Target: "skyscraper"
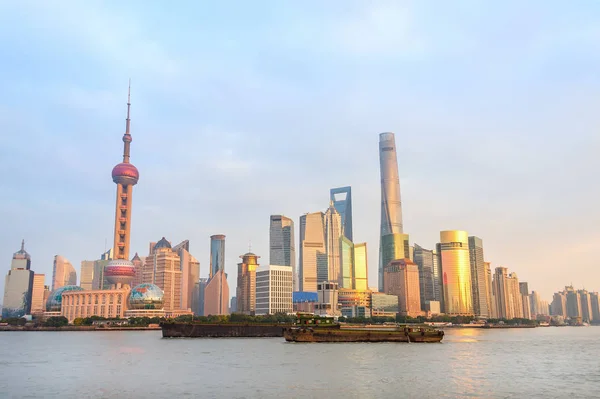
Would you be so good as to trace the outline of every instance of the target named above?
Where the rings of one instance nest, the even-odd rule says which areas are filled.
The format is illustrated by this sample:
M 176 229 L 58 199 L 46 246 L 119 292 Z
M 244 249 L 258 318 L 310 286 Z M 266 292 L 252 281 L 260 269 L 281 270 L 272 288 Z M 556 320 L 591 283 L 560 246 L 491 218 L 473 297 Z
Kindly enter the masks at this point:
M 196 285 L 199 279 L 200 269 L 200 265 L 198 260 L 189 253 L 189 240 L 184 240 L 179 244 L 172 248 L 178 255 L 180 259 L 181 279 L 181 309 L 192 309 L 194 301 L 194 293 L 197 288 Z
M 237 313 L 254 314 L 256 309 L 256 270 L 259 266 L 257 261 L 259 257 L 253 253 L 249 252 L 239 257 L 243 260 L 238 265 L 238 273 L 236 293 L 237 309 Z
M 117 185 L 115 213 L 114 236 L 113 246 L 114 254 L 113 259 L 106 266 L 104 272 L 106 279 L 116 288 L 129 285 L 135 276 L 135 268 L 133 264 L 129 259 L 130 238 L 132 207 L 132 194 L 133 186 L 136 185 L 139 179 L 139 171 L 134 165 L 130 163 L 130 145 L 132 141 L 132 137 L 130 133 L 130 86 L 128 92 L 126 127 L 122 140 L 124 144 L 123 153 L 123 160 L 113 168 L 112 173 L 113 182 Z
M 330 205 L 325 214 L 325 236 L 327 260 L 327 275 L 318 273 L 319 282 L 328 281 L 339 282 L 340 270 L 340 239 L 342 236 L 342 228 L 340 215 L 335 208 L 332 201 L 330 201 Z
M 407 234 L 399 233 L 383 235 L 380 240 L 380 262 L 386 267 L 391 261 L 401 259 L 410 259 L 409 237 Z
M 281 215 L 270 215 L 270 228 L 269 232 L 270 238 L 270 251 L 269 264 L 274 265 L 291 266 L 294 274 L 294 284 L 296 284 L 296 277 L 297 273 L 296 266 L 295 240 L 294 229 L 294 224 L 291 218 Z
M 217 234 L 210 237 L 211 240 L 210 245 L 210 260 L 209 279 L 219 270 L 224 270 L 225 250 L 225 235 Z
M 386 265 L 382 257 L 384 244 L 383 237 L 392 234 L 403 234 L 402 211 L 400 192 L 400 187 L 396 149 L 394 134 L 389 132 L 379 134 L 379 149 L 380 165 L 381 187 L 381 213 L 380 236 L 379 288 L 383 291 L 383 269 Z M 408 248 L 402 258 L 409 257 Z M 397 240 L 391 240 L 395 243 Z
M 292 313 L 293 309 L 292 297 L 293 293 L 293 274 L 291 266 L 269 265 L 259 267 L 256 272 L 256 314 Z
M 352 274 L 353 283 L 352 285 L 352 289 L 360 291 L 364 291 L 368 290 L 368 265 L 367 246 L 367 242 L 363 243 L 358 243 L 354 244 L 354 257 L 353 255 L 354 266 Z
M 432 250 L 425 249 L 416 243 L 414 246 L 414 263 L 418 266 L 419 272 L 420 297 L 422 310 L 426 310 L 426 305 L 431 301 L 436 301 L 435 292 L 434 263 L 434 255 Z
M 62 256 L 56 255 L 54 258 L 53 266 L 53 270 L 52 289 L 53 291 L 64 286 L 77 284 L 77 275 L 75 270 L 69 260 Z
M 398 295 L 398 300 L 399 312 L 404 315 L 415 317 L 421 314 L 419 279 L 419 273 L 418 266 L 409 259 L 406 258 L 392 261 L 385 267 L 384 271 L 385 275 L 384 282 L 384 293 L 390 295 Z
M 39 314 L 45 312 L 45 303 L 44 299 L 45 289 L 45 275 L 41 274 L 35 273 L 33 277 L 32 293 L 31 306 L 31 314 Z
M 229 288 L 224 270 L 218 269 L 208 281 L 205 287 L 204 298 L 204 316 L 217 315 L 225 315 L 229 314 Z
M 583 289 L 584 290 L 578 290 L 577 293 L 580 298 L 581 307 L 582 311 L 582 320 L 589 322 L 593 320 L 591 298 L 590 294 L 587 290 Z
M 335 188 L 330 190 L 330 200 L 332 201 L 335 208 L 341 216 L 341 220 L 342 234 L 351 241 L 353 241 L 352 214 L 352 203 L 351 186 Z
M 496 304 L 493 292 L 491 266 L 490 262 L 484 262 L 485 274 L 486 272 L 485 283 L 486 297 L 488 302 L 489 316 L 491 318 L 497 318 Z
M 478 237 L 472 236 L 468 238 L 470 259 L 471 279 L 472 295 L 473 311 L 476 316 L 490 317 L 490 310 L 488 307 L 488 301 L 486 287 L 486 273 L 482 240 Z
M 300 291 L 304 291 L 317 292 L 318 276 L 327 278 L 328 270 L 328 266 L 325 241 L 324 216 L 323 212 L 307 213 L 300 217 L 300 231 L 299 278 L 299 287 Z
M 146 257 L 143 272 L 143 283 L 154 284 L 164 291 L 164 310 L 167 312 L 174 312 L 182 309 L 182 282 L 181 260 L 178 252 L 173 249 L 170 242 L 163 236 L 155 245 L 151 246 L 152 252 Z
M 590 292 L 590 297 L 592 316 L 592 320 L 596 322 L 600 320 L 600 296 L 598 292 L 592 292 L 591 294 Z
M 19 251 L 13 254 L 11 267 L 5 279 L 4 293 L 2 311 L 2 318 L 20 317 L 31 312 L 33 284 L 34 280 L 34 272 L 30 270 L 31 264 L 31 258 L 24 248 L 24 240 L 23 240 Z
M 93 290 L 93 283 L 95 267 L 95 261 L 89 261 L 85 260 L 81 261 L 80 274 L 80 287 L 86 290 Z
M 441 232 L 438 247 L 438 251 L 440 255 L 443 278 L 444 308 L 446 314 L 457 315 L 473 315 L 471 284 L 471 274 L 469 253 L 468 236 L 467 232 L 463 231 L 450 230 Z

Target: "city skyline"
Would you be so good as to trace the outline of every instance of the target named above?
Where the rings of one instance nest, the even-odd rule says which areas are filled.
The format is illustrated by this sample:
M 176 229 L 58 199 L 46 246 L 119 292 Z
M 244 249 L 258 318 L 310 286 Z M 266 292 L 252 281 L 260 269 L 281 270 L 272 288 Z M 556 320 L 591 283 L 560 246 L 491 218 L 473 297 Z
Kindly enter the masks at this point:
M 597 290 L 600 274 L 593 264 L 593 249 L 600 239 L 597 227 L 600 222 L 594 203 L 600 193 L 592 172 L 598 170 L 595 101 L 600 85 L 595 73 L 598 63 L 588 50 L 592 42 L 586 31 L 597 14 L 573 10 L 565 17 L 559 5 L 545 7 L 535 35 L 519 23 L 515 33 L 504 27 L 521 17 L 483 7 L 474 11 L 462 27 L 437 28 L 426 21 L 433 11 L 425 5 L 404 8 L 391 5 L 356 5 L 343 15 L 336 15 L 335 5 L 320 5 L 329 27 L 341 29 L 351 20 L 363 34 L 373 23 L 384 29 L 398 29 L 395 14 L 409 19 L 408 29 L 424 47 L 414 48 L 407 42 L 378 42 L 373 35 L 339 46 L 337 51 L 317 64 L 311 46 L 333 46 L 343 39 L 330 32 L 310 31 L 324 40 L 309 42 L 293 29 L 295 20 L 265 21 L 281 29 L 294 45 L 272 42 L 254 26 L 248 36 L 270 44 L 278 62 L 265 55 L 255 59 L 242 49 L 199 42 L 187 53 L 165 36 L 150 44 L 152 21 L 161 11 L 156 4 L 141 10 L 130 4 L 117 10 L 108 5 L 95 14 L 91 5 L 70 4 L 33 8 L 30 13 L 0 24 L 4 38 L 20 36 L 20 43 L 3 42 L 15 61 L 3 66 L 0 123 L 7 135 L 0 162 L 8 170 L 16 170 L 3 180 L 1 215 L 13 229 L 0 232 L 0 254 L 6 272 L 15 248 L 24 237 L 36 272 L 51 276 L 53 255 L 62 254 L 79 270 L 80 261 L 96 258 L 114 234 L 114 187 L 106 173 L 119 160 L 114 150 L 116 132 L 122 131 L 123 86 L 131 75 L 135 92 L 136 164 L 146 177 L 135 189 L 131 250 L 145 255 L 147 242 L 165 235 L 176 242 L 189 239 L 203 277 L 208 276 L 209 235 L 222 232 L 228 236 L 225 269 L 230 275 L 250 239 L 257 255 L 268 256 L 267 218 L 272 214 L 285 214 L 297 223 L 299 215 L 326 207 L 328 189 L 344 184 L 352 187 L 354 240 L 369 243 L 369 284 L 376 282 L 378 247 L 379 174 L 375 138 L 380 131 L 396 132 L 405 232 L 410 233 L 410 241 L 432 250 L 442 229 L 461 229 L 485 240 L 485 260 L 515 272 L 547 301 L 564 283 Z M 498 30 L 507 36 L 502 46 L 485 46 L 471 34 L 476 23 L 493 15 L 499 18 L 480 35 L 489 38 Z M 72 59 L 53 53 L 51 62 L 44 44 L 36 38 L 34 26 L 47 26 L 49 40 L 58 47 L 84 49 Z M 573 266 L 565 270 L 551 255 L 549 248 L 560 247 L 573 259 Z M 188 191 L 176 198 L 160 184 L 163 180 L 182 185 Z M 294 69 L 295 77 L 284 72 L 289 62 L 303 58 L 306 74 Z M 81 14 L 95 21 L 81 38 Z M 464 63 L 464 54 L 478 55 L 479 68 Z M 305 109 L 307 117 L 300 121 L 284 109 Z M 118 11 L 128 17 L 114 21 L 110 34 L 103 29 Z M 559 60 L 567 45 L 571 53 L 566 70 Z M 20 4 L 1 4 L 1 9 L 24 11 Z M 71 68 L 76 64 L 89 71 L 81 76 Z M 216 25 L 207 23 L 203 29 L 223 33 Z M 460 10 L 436 5 L 455 17 Z M 499 68 L 498 59 L 511 63 L 514 68 Z M 343 143 L 345 152 L 325 151 Z M 28 56 L 16 50 L 23 46 L 33 49 Z M 207 58 L 211 60 L 202 74 L 196 73 Z M 172 150 L 157 152 L 166 140 Z M 527 4 L 523 16 L 538 7 Z M 230 217 L 232 208 L 245 217 Z M 558 156 L 578 162 L 556 162 Z M 348 59 L 358 65 L 344 69 Z M 563 190 L 554 190 L 558 177 Z M 578 20 L 576 26 L 558 22 Z M 233 38 L 241 38 L 240 31 L 232 31 Z M 226 34 L 217 43 L 229 43 Z M 320 135 L 319 149 L 312 143 Z

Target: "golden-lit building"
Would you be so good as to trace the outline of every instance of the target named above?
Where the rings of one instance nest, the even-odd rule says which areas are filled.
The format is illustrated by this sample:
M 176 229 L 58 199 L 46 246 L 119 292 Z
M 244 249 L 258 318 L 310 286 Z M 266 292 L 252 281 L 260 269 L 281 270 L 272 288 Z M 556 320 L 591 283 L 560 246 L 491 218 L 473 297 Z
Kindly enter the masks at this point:
M 493 284 L 493 294 L 495 301 L 495 306 L 497 317 L 503 319 L 523 318 L 523 301 L 519 285 L 519 281 L 516 273 L 508 273 L 508 269 L 504 267 L 497 267 L 495 270 Z
M 259 265 L 256 260 L 260 257 L 250 252 L 240 256 L 242 262 L 238 264 L 238 271 L 236 295 L 237 305 L 236 313 L 254 314 L 256 307 L 256 270 Z
M 354 260 L 353 283 L 353 289 L 361 291 L 364 291 L 368 290 L 368 275 L 367 246 L 367 242 L 363 243 L 358 243 L 354 245 Z
M 473 315 L 471 283 L 471 277 L 470 256 L 468 238 L 468 233 L 464 231 L 450 230 L 440 232 L 440 243 L 437 244 L 438 253 L 441 260 L 444 313 L 451 315 Z
M 341 308 L 349 308 L 355 306 L 362 306 L 366 307 L 371 308 L 371 290 L 359 290 L 343 288 L 339 288 L 338 293 L 338 303 Z
M 181 309 L 192 310 L 197 314 L 197 309 L 192 309 L 196 306 L 193 297 L 197 282 L 199 281 L 200 265 L 198 260 L 189 253 L 189 240 L 184 240 L 179 244 L 172 248 L 180 257 L 181 281 Z
M 45 303 L 44 299 L 45 293 L 45 274 L 41 274 L 35 273 L 33 277 L 33 281 L 31 303 L 31 314 L 39 314 L 45 312 Z
M 182 309 L 182 274 L 179 254 L 172 249 L 170 242 L 163 237 L 155 244 L 151 246 L 151 253 L 146 257 L 143 272 L 143 283 L 148 283 L 157 285 L 164 293 L 164 308 L 165 312 L 177 311 Z
M 415 317 L 421 315 L 419 273 L 418 266 L 408 258 L 391 261 L 384 269 L 384 293 L 390 295 L 394 295 L 398 296 L 398 309 L 400 314 Z

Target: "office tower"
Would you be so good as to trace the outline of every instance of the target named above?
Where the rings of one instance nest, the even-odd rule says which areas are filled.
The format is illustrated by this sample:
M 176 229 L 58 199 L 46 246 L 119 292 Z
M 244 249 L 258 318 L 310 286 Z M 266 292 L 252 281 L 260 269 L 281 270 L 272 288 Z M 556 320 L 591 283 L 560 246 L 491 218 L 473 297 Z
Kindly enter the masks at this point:
M 397 158 L 395 140 L 394 134 L 389 132 L 379 134 L 379 146 L 381 189 L 381 213 L 380 236 L 379 279 L 379 291 L 383 290 L 383 280 L 384 268 L 390 260 L 405 258 L 409 257 L 409 251 L 407 247 L 402 257 L 396 257 L 385 262 L 383 257 L 384 237 L 393 234 L 403 234 L 402 211 Z M 396 240 L 388 238 L 388 245 L 390 241 L 396 242 Z
M 470 262 L 471 279 L 472 295 L 473 311 L 476 316 L 486 317 L 486 318 L 490 316 L 490 311 L 488 307 L 489 300 L 488 302 L 486 287 L 486 273 L 482 240 L 478 237 L 472 236 L 468 238 Z
M 353 280 L 352 287 L 355 290 L 364 291 L 368 290 L 368 265 L 367 246 L 367 242 L 363 243 L 358 243 L 354 244 L 354 249 L 353 262 L 354 260 L 352 275 Z
M 209 278 L 206 283 L 204 290 L 204 299 L 203 316 L 216 315 L 225 315 L 229 314 L 229 288 L 227 280 L 227 276 L 224 271 L 225 263 L 225 235 L 219 234 L 210 237 L 210 261 Z
M 420 293 L 419 280 L 419 271 L 418 266 L 409 259 L 406 258 L 392 261 L 388 264 L 384 270 L 384 293 L 390 295 L 398 295 L 399 314 L 414 317 L 421 315 Z
M 43 274 L 34 273 L 33 279 L 31 299 L 31 314 L 42 314 L 45 310 L 44 293 L 45 295 L 45 275 Z
M 138 169 L 134 165 L 130 163 L 130 145 L 132 141 L 132 137 L 130 133 L 130 87 L 128 93 L 126 125 L 126 129 L 122 139 L 124 145 L 122 162 L 116 165 L 112 171 L 112 178 L 117 187 L 116 197 L 115 216 L 113 249 L 114 253 L 113 258 L 106 266 L 104 272 L 106 280 L 115 288 L 119 288 L 123 286 L 129 286 L 135 275 L 135 268 L 129 258 L 132 205 L 132 198 L 133 186 L 137 184 L 139 177 Z
M 210 236 L 210 260 L 209 279 L 219 270 L 224 270 L 225 260 L 225 235 L 219 234 Z
M 393 233 L 381 237 L 380 242 L 380 261 L 385 267 L 392 261 L 394 260 L 410 258 L 409 236 L 407 234 L 397 233 Z
M 571 318 L 582 317 L 582 310 L 581 301 L 579 296 L 572 286 L 566 286 L 564 291 L 566 296 L 566 301 L 567 317 Z
M 59 255 L 54 256 L 53 268 L 53 272 L 52 289 L 53 291 L 64 286 L 73 285 L 77 285 L 77 275 L 75 270 L 70 262 L 65 258 Z
M 592 316 L 591 320 L 595 322 L 599 322 L 600 320 L 600 296 L 598 292 L 591 292 L 590 295 L 591 308 Z
M 272 265 L 291 266 L 294 273 L 294 285 L 297 290 L 297 277 L 296 262 L 295 243 L 294 224 L 291 218 L 281 215 L 270 215 L 270 228 L 269 232 L 270 238 L 270 252 L 269 263 Z
M 31 258 L 24 248 L 24 239 L 21 244 L 21 249 L 12 255 L 11 267 L 5 278 L 4 295 L 2 309 L 2 318 L 20 317 L 31 313 L 32 303 L 32 295 L 34 279 L 34 272 L 30 270 L 31 264 Z
M 236 313 L 237 311 L 237 298 L 234 296 L 232 296 L 230 302 L 230 310 L 229 308 L 230 313 Z
M 320 212 L 306 214 L 300 217 L 300 246 L 299 263 L 299 291 L 305 291 L 316 292 L 318 277 L 326 277 L 328 273 L 328 266 L 325 241 L 324 213 Z
M 132 264 L 134 265 L 135 275 L 135 276 L 131 283 L 131 286 L 134 287 L 138 285 L 143 283 L 143 268 L 145 261 L 145 257 L 140 257 L 137 252 L 136 252 L 134 256 L 131 260 Z
M 437 301 L 435 294 L 435 286 L 436 284 L 434 274 L 434 251 L 422 248 L 419 244 L 414 244 L 414 257 L 413 262 L 418 266 L 419 274 L 420 295 L 421 309 L 426 311 L 426 305 L 431 301 Z
M 339 282 L 340 268 L 340 239 L 342 235 L 341 219 L 340 215 L 335 208 L 332 201 L 330 201 L 330 205 L 325 214 L 325 236 L 327 260 L 328 265 L 327 272 L 327 276 L 323 273 L 317 275 L 319 281 L 330 281 Z
M 495 299 L 493 295 L 492 280 L 491 266 L 490 262 L 484 262 L 485 274 L 485 289 L 486 293 L 487 305 L 489 312 L 489 318 L 497 318 L 496 306 Z
M 143 283 L 153 284 L 159 287 L 164 293 L 164 310 L 167 312 L 177 311 L 182 309 L 182 277 L 181 262 L 179 254 L 172 247 L 169 241 L 163 237 L 152 247 L 152 251 L 146 258 L 143 271 Z
M 189 240 L 185 240 L 173 247 L 173 251 L 177 253 L 180 259 L 181 279 L 181 309 L 187 310 L 187 309 L 191 310 L 194 296 L 194 291 L 199 278 L 200 270 L 200 265 L 198 260 L 189 253 Z
M 353 287 L 354 276 L 353 275 L 355 262 L 354 257 L 354 245 L 351 240 L 344 236 L 340 237 L 340 273 L 338 283 L 340 289 L 352 289 Z
M 256 272 L 256 314 L 292 313 L 293 309 L 292 297 L 293 293 L 293 270 L 291 266 L 268 265 L 268 266 L 259 267 Z
M 339 303 L 338 297 L 338 293 L 339 289 L 337 282 L 319 282 L 317 285 L 317 302 L 315 305 L 315 313 L 319 315 L 335 316 L 339 316 L 340 314 L 338 303 Z
M 200 316 L 205 316 L 204 310 L 205 308 L 205 301 L 206 289 L 208 282 L 208 278 L 200 278 L 198 282 L 198 310 L 197 315 Z
M 259 256 L 258 256 L 250 252 L 240 256 L 242 262 L 238 264 L 238 273 L 236 293 L 237 312 L 251 315 L 255 314 L 256 298 L 256 269 L 260 266 L 257 262 Z
M 444 309 L 446 314 L 455 315 L 473 315 L 471 284 L 471 278 L 470 257 L 467 232 L 454 230 L 440 232 L 440 242 L 438 245 L 438 251 L 440 255 L 443 278 Z
M 93 290 L 93 283 L 94 271 L 95 261 L 89 261 L 83 260 L 85 261 L 81 261 L 80 274 L 80 287 L 86 290 Z
M 498 318 L 503 319 L 524 318 L 523 307 L 523 299 L 520 291 L 518 278 L 515 272 L 509 274 L 507 268 L 501 267 L 497 267 L 494 274 L 493 289 L 494 297 L 496 301 L 496 310 Z
M 567 298 L 565 292 L 558 292 L 553 294 L 553 300 L 551 304 L 551 315 L 556 316 L 561 316 L 567 318 Z
M 527 282 L 519 282 L 519 292 L 521 296 L 522 302 L 522 308 L 523 318 L 530 319 L 535 319 L 535 315 L 533 315 L 531 308 L 528 284 Z
M 581 316 L 583 320 L 589 322 L 593 320 L 592 310 L 591 303 L 591 298 L 590 294 L 587 290 L 583 289 L 584 290 L 578 290 L 577 293 L 579 295 L 581 306 Z
M 532 319 L 536 319 L 538 314 L 539 315 L 540 315 L 541 305 L 541 298 L 538 292 L 534 291 L 533 290 L 529 296 L 530 304 L 530 311 Z
M 332 201 L 335 208 L 340 215 L 341 221 L 342 235 L 346 237 L 348 240 L 353 241 L 352 212 L 352 203 L 351 186 L 335 188 L 330 190 L 330 200 Z
M 434 289 L 434 293 L 435 301 L 439 302 L 443 312 L 443 287 L 441 263 L 439 252 L 437 252 L 437 245 L 436 250 L 432 252 L 433 259 Z

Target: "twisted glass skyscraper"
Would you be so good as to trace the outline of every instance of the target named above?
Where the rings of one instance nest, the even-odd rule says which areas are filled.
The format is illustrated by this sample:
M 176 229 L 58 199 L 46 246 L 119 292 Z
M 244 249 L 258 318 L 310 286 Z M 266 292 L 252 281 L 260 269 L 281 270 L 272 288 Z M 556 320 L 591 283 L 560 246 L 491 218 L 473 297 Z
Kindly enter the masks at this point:
M 397 157 L 394 134 L 389 132 L 379 134 L 379 149 L 380 165 L 381 187 L 381 214 L 379 264 L 378 274 L 379 278 L 379 290 L 383 292 L 383 269 L 386 265 L 384 263 L 382 247 L 386 242 L 402 242 L 402 247 L 404 247 L 404 241 L 408 242 L 408 236 L 398 236 L 403 234 L 402 212 Z M 404 248 L 397 248 L 394 253 L 404 252 Z M 401 258 L 406 258 L 410 255 L 405 252 Z M 384 238 L 391 235 L 396 235 L 394 238 L 390 237 Z

